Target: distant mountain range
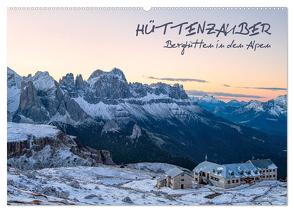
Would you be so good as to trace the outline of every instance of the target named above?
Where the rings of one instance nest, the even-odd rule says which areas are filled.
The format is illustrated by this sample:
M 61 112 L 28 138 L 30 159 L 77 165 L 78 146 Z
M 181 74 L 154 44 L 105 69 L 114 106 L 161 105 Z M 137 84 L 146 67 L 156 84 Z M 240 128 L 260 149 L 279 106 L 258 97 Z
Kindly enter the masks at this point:
M 128 83 L 122 71 L 116 68 L 108 72 L 97 70 L 93 72 L 87 80 L 83 79 L 82 74 L 75 77 L 72 73 L 67 74 L 57 82 L 46 72 L 38 72 L 32 76 L 22 77 L 8 67 L 8 121 L 41 124 L 51 124 L 57 126 L 65 133 L 77 136 L 81 143 L 97 149 L 108 149 L 112 154 L 114 162 L 121 163 L 148 161 L 167 162 L 191 168 L 197 163 L 204 160 L 205 154 L 211 160 L 219 163 L 240 162 L 253 158 L 271 158 L 279 167 L 281 177 L 286 177 L 286 153 L 287 145 L 285 136 L 270 135 L 261 123 L 271 123 L 269 118 L 274 116 L 257 115 L 256 109 L 265 114 L 269 111 L 287 117 L 287 113 L 286 97 L 282 97 L 267 103 L 257 103 L 255 107 L 251 106 L 254 102 L 247 103 L 234 101 L 225 103 L 210 97 L 206 97 L 198 99 L 189 98 L 182 86 L 178 84 L 170 85 L 163 83 L 148 84 L 136 83 Z M 285 109 L 280 112 L 277 107 Z M 287 129 L 280 129 L 279 133 Z M 269 109 L 274 108 L 278 110 Z
M 283 136 L 287 136 L 287 95 L 283 95 L 271 100 L 265 102 L 261 102 L 256 100 L 252 100 L 248 102 L 232 100 L 227 103 L 216 98 L 212 96 L 205 96 L 197 98 L 193 98 L 195 103 L 201 107 L 218 116 L 222 117 L 231 121 L 239 124 L 257 129 L 270 134 Z

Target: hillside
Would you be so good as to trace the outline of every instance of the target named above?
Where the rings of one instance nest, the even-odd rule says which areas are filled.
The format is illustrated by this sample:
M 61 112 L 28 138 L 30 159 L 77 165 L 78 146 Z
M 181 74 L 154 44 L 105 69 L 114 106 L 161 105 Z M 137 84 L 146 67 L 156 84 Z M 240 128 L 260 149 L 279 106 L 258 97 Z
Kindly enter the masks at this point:
M 169 167 L 169 164 L 164 164 L 151 163 L 147 164 L 132 165 L 127 168 L 120 168 L 115 166 L 83 167 L 55 168 L 27 171 L 22 171 L 12 168 L 8 168 L 8 204 L 15 205 L 23 204 L 34 205 L 38 204 L 43 205 L 208 205 L 287 205 L 287 190 L 286 183 L 275 181 L 265 181 L 257 183 L 254 185 L 244 185 L 231 189 L 224 190 L 210 186 L 199 186 L 195 184 L 193 189 L 175 190 L 168 188 L 157 189 L 155 186 L 157 177 L 163 174 L 164 167 Z M 134 169 L 139 167 L 142 169 Z

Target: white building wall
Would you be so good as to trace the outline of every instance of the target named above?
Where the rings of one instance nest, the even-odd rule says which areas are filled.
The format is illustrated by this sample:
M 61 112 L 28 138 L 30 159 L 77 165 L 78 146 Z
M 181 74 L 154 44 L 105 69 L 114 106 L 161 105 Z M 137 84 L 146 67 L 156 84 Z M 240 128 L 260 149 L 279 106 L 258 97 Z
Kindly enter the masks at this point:
M 274 169 L 260 169 L 259 171 L 261 175 L 261 180 L 276 180 L 278 179 L 277 174 L 277 170 L 276 168 Z

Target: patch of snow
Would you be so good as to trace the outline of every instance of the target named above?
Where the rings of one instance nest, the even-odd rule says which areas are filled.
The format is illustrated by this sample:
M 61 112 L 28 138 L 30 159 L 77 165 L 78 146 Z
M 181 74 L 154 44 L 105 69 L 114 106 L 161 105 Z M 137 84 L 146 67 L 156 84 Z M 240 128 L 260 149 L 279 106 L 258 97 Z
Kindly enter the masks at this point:
M 96 104 L 92 104 L 88 103 L 85 99 L 79 96 L 80 97 L 74 98 L 74 99 L 85 112 L 89 115 L 93 117 L 100 117 L 107 120 L 112 119 L 113 117 L 110 111 L 110 106 L 102 102 L 100 102 Z
M 21 86 L 22 77 L 20 76 L 15 72 L 9 68 L 7 70 L 7 111 L 10 113 L 14 113 L 18 108 L 20 100 L 20 96 Z
M 113 132 L 111 133 L 119 132 L 120 130 L 120 129 L 118 125 L 115 121 L 111 120 L 110 120 L 106 122 L 103 127 L 101 132 L 102 134 L 104 133 Z
M 132 133 L 130 137 L 132 139 L 138 139 L 142 134 L 141 128 L 140 128 L 136 123 L 133 127 Z
M 213 96 L 207 95 L 203 95 L 205 96 L 198 97 L 198 101 L 200 102 L 213 103 L 211 104 L 221 103 L 222 101 Z
M 264 111 L 264 109 L 262 104 L 263 103 L 255 100 L 251 101 L 244 107 L 249 110 L 251 109 L 255 111 L 256 112 Z
M 241 127 L 237 125 L 231 124 L 229 124 L 225 122 L 221 122 L 221 123 L 234 129 L 240 133 L 242 133 Z
M 164 163 L 152 163 L 144 162 L 142 163 L 138 163 L 128 164 L 128 167 L 134 169 L 142 170 L 151 172 L 160 173 L 165 173 L 169 170 L 173 169 L 174 168 L 178 166 L 170 164 Z
M 16 111 L 18 109 L 20 101 L 20 92 L 21 92 L 20 88 L 19 88 L 15 86 L 11 86 L 13 87 L 8 87 L 7 90 L 7 110 L 12 113 Z
M 14 142 L 23 141 L 27 140 L 32 136 L 36 138 L 50 137 L 54 137 L 60 133 L 60 132 L 61 131 L 54 126 L 37 124 L 39 125 L 24 123 L 18 123 L 8 122 L 7 125 L 7 142 Z
M 29 79 L 32 80 L 34 85 L 37 90 L 47 91 L 53 89 L 51 88 L 55 88 L 55 82 L 53 78 L 54 77 L 51 77 L 47 71 L 44 72 L 38 71 L 34 76 Z
M 287 95 L 280 95 L 282 96 L 278 96 L 278 97 L 274 99 L 275 104 L 279 105 L 280 106 L 286 106 L 287 104 Z

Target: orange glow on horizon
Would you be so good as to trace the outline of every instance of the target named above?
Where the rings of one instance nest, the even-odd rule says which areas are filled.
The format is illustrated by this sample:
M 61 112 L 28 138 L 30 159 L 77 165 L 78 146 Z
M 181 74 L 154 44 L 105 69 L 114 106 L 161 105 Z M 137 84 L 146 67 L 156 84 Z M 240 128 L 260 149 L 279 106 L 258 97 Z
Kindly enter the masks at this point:
M 109 71 L 114 67 L 122 69 L 129 82 L 139 82 L 148 84 L 160 81 L 170 84 L 178 83 L 183 84 L 185 90 L 196 90 L 213 93 L 218 92 L 256 96 L 260 96 L 259 100 L 265 101 L 287 93 L 285 90 L 248 89 L 243 87 L 262 87 L 287 88 L 287 14 L 281 11 L 265 10 L 262 14 L 258 11 L 229 11 L 221 11 L 203 10 L 196 13 L 192 10 L 171 12 L 171 10 L 156 10 L 145 13 L 139 10 L 130 11 L 120 10 L 75 10 L 71 11 L 53 10 L 8 10 L 8 28 L 7 32 L 8 46 L 8 66 L 21 75 L 25 76 L 40 71 L 48 71 L 57 81 L 67 73 L 82 74 L 86 80 L 92 72 L 97 69 Z M 272 49 L 259 50 L 255 52 L 235 49 L 225 50 L 186 49 L 185 55 L 180 55 L 179 50 L 161 48 L 167 38 L 179 42 L 191 39 L 174 35 L 164 36 L 135 36 L 135 29 L 138 23 L 146 23 L 153 17 L 158 23 L 170 20 L 200 20 L 204 17 L 215 22 L 244 20 L 244 17 L 250 21 L 262 21 L 271 23 L 273 32 L 270 37 L 256 38 L 262 41 L 272 43 Z M 149 76 L 160 78 L 184 78 L 199 79 L 207 81 L 207 83 L 195 82 L 167 81 L 148 79 Z M 252 98 L 237 97 L 238 100 L 247 100 Z M 212 37 L 203 37 L 203 38 L 211 41 Z M 227 100 L 229 97 L 218 97 Z

